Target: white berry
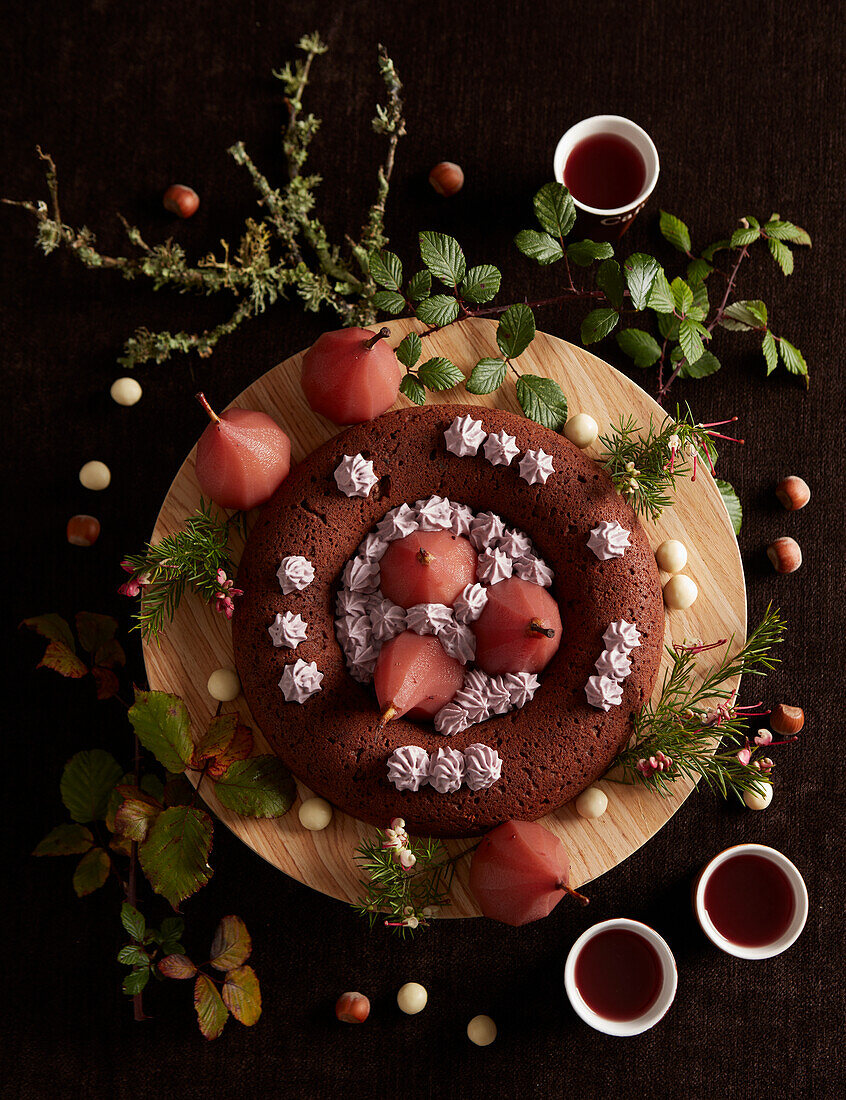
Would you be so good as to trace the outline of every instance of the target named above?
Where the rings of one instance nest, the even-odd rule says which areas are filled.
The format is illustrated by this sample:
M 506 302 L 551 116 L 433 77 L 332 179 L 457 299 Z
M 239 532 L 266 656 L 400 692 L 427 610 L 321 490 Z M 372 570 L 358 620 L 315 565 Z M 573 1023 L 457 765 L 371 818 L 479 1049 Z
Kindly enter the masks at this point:
M 688 556 L 686 546 L 680 541 L 671 539 L 661 543 L 655 553 L 657 563 L 660 569 L 671 574 L 678 574 L 684 569 L 687 563 Z
M 123 406 L 132 406 L 138 402 L 142 395 L 142 388 L 136 379 L 129 377 L 122 377 L 115 380 L 110 387 L 110 395 L 117 404 Z
M 468 1022 L 467 1029 L 467 1035 L 471 1042 L 478 1046 L 486 1046 L 491 1044 L 496 1039 L 497 1033 L 496 1025 L 492 1018 L 486 1015 L 477 1015 Z
M 208 679 L 207 688 L 209 695 L 214 699 L 221 702 L 228 702 L 233 700 L 240 694 L 241 684 L 237 674 L 232 668 L 219 668 L 212 673 Z
M 425 988 L 420 983 L 412 982 L 403 985 L 399 990 L 397 996 L 397 1005 L 403 1013 L 411 1015 L 416 1014 L 423 1010 L 427 1004 L 428 994 Z
M 564 428 L 564 436 L 576 446 L 583 449 L 591 445 L 598 436 L 598 424 L 590 415 L 583 413 L 578 413 L 567 421 Z
M 317 797 L 312 797 L 303 801 L 298 811 L 299 820 L 303 827 L 311 831 L 320 831 L 326 828 L 332 820 L 333 812 L 332 806 L 324 799 Z
M 581 793 L 576 800 L 576 811 L 582 817 L 588 819 L 595 819 L 600 817 L 605 813 L 608 803 L 607 795 L 601 789 L 591 786 Z
M 90 490 L 99 491 L 107 488 L 111 480 L 111 473 L 108 467 L 101 461 L 94 460 L 85 463 L 79 472 L 79 480 L 84 487 Z
M 773 786 L 769 783 L 764 787 L 763 794 L 750 790 L 743 793 L 743 800 L 748 808 L 754 810 L 765 810 L 770 804 L 773 797 Z
M 671 577 L 664 586 L 663 593 L 665 605 L 670 609 L 683 610 L 688 608 L 696 601 L 698 594 L 698 589 L 695 583 L 687 576 L 683 574 L 678 574 Z

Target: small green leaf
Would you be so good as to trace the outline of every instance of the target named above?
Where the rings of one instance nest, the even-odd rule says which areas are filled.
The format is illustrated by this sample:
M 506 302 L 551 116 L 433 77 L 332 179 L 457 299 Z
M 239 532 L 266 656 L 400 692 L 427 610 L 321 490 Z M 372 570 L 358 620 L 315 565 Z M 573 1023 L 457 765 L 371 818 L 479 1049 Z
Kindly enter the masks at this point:
M 218 970 L 226 971 L 243 965 L 251 954 L 252 948 L 251 938 L 243 921 L 238 916 L 230 915 L 223 918 L 218 925 L 210 951 L 210 964 Z
M 685 317 L 679 325 L 679 343 L 689 366 L 695 364 L 705 352 L 702 334 L 702 326 L 697 322 Z
M 676 311 L 684 317 L 694 302 L 693 294 L 686 282 L 679 277 L 676 277 L 671 284 L 671 291 Z
M 579 242 L 575 242 L 566 248 L 567 258 L 578 266 L 587 267 L 596 260 L 611 258 L 614 254 L 613 247 L 609 242 L 596 242 L 588 239 Z
M 734 302 L 726 308 L 719 323 L 724 328 L 736 331 L 748 331 L 752 329 L 759 329 L 767 326 L 767 312 L 766 305 L 761 300 L 745 300 Z
M 260 754 L 247 760 L 234 762 L 216 782 L 215 794 L 223 806 L 243 816 L 262 818 L 282 817 L 289 810 L 296 796 L 296 788 L 293 778 L 277 756 Z
M 682 379 L 697 379 L 705 377 L 717 372 L 721 367 L 719 360 L 710 352 L 705 350 L 701 356 L 692 363 L 686 360 L 680 369 L 678 377 Z
M 93 834 L 83 824 L 62 824 L 56 827 L 41 840 L 34 850 L 33 855 L 38 856 L 55 856 L 86 853 L 94 844 Z
M 790 249 L 781 240 L 774 238 L 770 238 L 767 242 L 769 250 L 781 269 L 784 275 L 789 275 L 793 272 L 794 266 L 794 258 Z
M 713 271 L 713 266 L 704 259 L 694 259 L 688 265 L 686 271 L 688 284 L 692 287 L 696 284 L 704 282 Z
M 121 948 L 116 959 L 121 965 L 136 966 L 147 966 L 151 958 L 148 954 L 139 944 L 129 944 Z
M 77 896 L 82 897 L 87 895 L 104 885 L 108 878 L 110 871 L 110 859 L 108 854 L 103 848 L 97 847 L 87 852 L 78 863 L 73 876 L 73 886 Z
M 184 931 L 185 926 L 183 918 L 178 917 L 168 917 L 163 920 L 160 927 L 161 943 L 180 939 Z
M 431 273 L 428 269 L 424 269 L 413 276 L 409 282 L 407 290 L 407 297 L 412 301 L 420 301 L 427 297 L 431 293 L 432 278 Z
M 369 259 L 369 266 L 370 274 L 377 284 L 391 291 L 399 291 L 401 287 L 403 271 L 401 262 L 398 256 L 387 250 L 371 253 Z
M 596 342 L 607 336 L 615 327 L 620 317 L 616 310 L 607 308 L 600 308 L 591 311 L 583 320 L 581 326 L 581 340 L 584 345 Z
M 648 303 L 650 291 L 659 273 L 664 274 L 658 262 L 654 257 L 641 253 L 634 253 L 624 261 L 623 268 L 626 281 L 634 308 L 638 310 L 645 308 Z
M 625 286 L 620 266 L 615 259 L 607 259 L 602 262 L 597 270 L 596 281 L 598 287 L 603 290 L 614 308 L 619 310 L 622 306 Z
M 399 361 L 407 368 L 412 368 L 419 359 L 422 352 L 422 342 L 419 336 L 416 332 L 409 332 L 394 351 Z
M 504 382 L 507 368 L 507 364 L 503 359 L 491 357 L 483 357 L 473 368 L 470 375 L 465 384 L 467 391 L 473 394 L 485 394 L 495 391 Z
M 670 340 L 677 340 L 678 336 L 678 332 L 680 321 L 671 313 L 656 313 L 656 318 L 660 334 L 664 338 Z
M 515 246 L 521 253 L 534 260 L 541 266 L 547 266 L 561 259 L 564 253 L 560 243 L 547 233 L 531 230 L 524 230 L 517 234 L 514 239 Z
M 462 249 L 454 237 L 430 231 L 424 231 L 419 234 L 421 259 L 433 276 L 449 287 L 458 287 L 466 272 L 466 262 Z
M 84 823 L 105 818 L 110 792 L 123 775 L 123 769 L 111 754 L 103 750 L 95 749 L 76 753 L 65 766 L 60 783 L 60 793 L 64 803 L 74 821 Z
M 197 972 L 197 968 L 187 956 L 181 953 L 171 953 L 160 960 L 156 967 L 162 975 L 168 978 L 182 980 L 193 977 Z
M 194 746 L 190 735 L 189 718 L 187 708 L 183 700 L 174 695 L 156 691 L 147 692 L 136 689 L 134 706 L 129 710 L 129 719 L 142 745 L 153 754 L 166 770 L 172 773 L 181 773 L 191 760 Z
M 776 367 L 778 362 L 778 352 L 775 339 L 769 330 L 764 333 L 762 344 L 762 352 L 766 362 L 767 368 L 767 375 L 771 374 Z
M 421 301 L 417 308 L 416 313 L 417 318 L 425 324 L 433 326 L 442 327 L 452 322 L 458 317 L 459 305 L 455 298 L 445 295 L 435 295 Z
M 212 874 L 208 861 L 211 848 L 213 823 L 208 814 L 196 808 L 187 806 L 175 806 L 162 811 L 149 831 L 146 841 L 139 848 L 139 861 L 155 892 L 164 896 L 174 907 L 208 882 Z
M 575 205 L 569 190 L 560 182 L 548 182 L 534 196 L 533 203 L 536 216 L 542 228 L 554 237 L 566 237 L 573 227 L 576 217 Z
M 144 940 L 146 933 L 146 922 L 144 916 L 133 906 L 126 902 L 121 905 L 121 922 L 126 932 L 136 941 L 140 943 Z
M 693 295 L 693 304 L 688 311 L 688 316 L 693 319 L 699 321 L 703 321 L 707 315 L 710 307 L 707 287 L 704 282 L 693 283 L 691 288 Z
M 527 417 L 555 431 L 560 431 L 566 422 L 568 409 L 567 400 L 558 383 L 549 378 L 525 374 L 517 380 L 516 394 L 521 407 Z
M 690 234 L 687 226 L 678 218 L 662 210 L 660 214 L 659 228 L 664 238 L 678 250 L 684 253 L 689 253 L 691 246 Z
M 372 299 L 373 306 L 378 310 L 394 315 L 402 313 L 406 306 L 406 302 L 402 294 L 392 291 L 383 290 L 375 293 Z
M 671 287 L 662 269 L 659 269 L 655 276 L 650 289 L 646 305 L 657 312 L 671 315 L 675 309 L 675 301 Z
M 635 328 L 627 328 L 617 333 L 616 340 L 622 351 L 632 359 L 637 367 L 644 369 L 654 364 L 660 358 L 661 352 L 659 344 L 648 332 Z
M 726 507 L 735 535 L 738 535 L 741 529 L 742 521 L 742 507 L 739 499 L 733 487 L 726 481 L 720 479 L 716 479 L 716 483 Z
M 83 650 L 93 655 L 113 640 L 118 627 L 117 620 L 109 616 L 87 612 L 80 612 L 74 617 L 78 636 Z M 102 660 L 95 662 L 102 665 Z
M 460 293 L 465 300 L 476 304 L 483 304 L 493 299 L 500 289 L 501 279 L 501 273 L 498 268 L 490 264 L 473 267 L 467 272 L 461 284 Z
M 450 389 L 463 382 L 464 378 L 463 372 L 448 359 L 444 357 L 433 357 L 421 364 L 418 369 L 417 375 L 420 382 L 427 388 L 438 391 Z
M 229 1015 L 228 1011 L 215 986 L 209 977 L 201 973 L 197 975 L 194 992 L 194 1003 L 200 1030 L 206 1039 L 211 1040 L 216 1039 L 221 1033 Z
M 760 234 L 760 230 L 757 224 L 752 218 L 747 218 L 750 223 L 750 228 L 742 227 L 734 231 L 730 240 L 730 244 L 733 248 L 746 246 L 751 244 L 759 238 Z
M 75 642 L 69 625 L 64 618 L 54 613 L 50 613 L 25 619 L 21 624 L 34 631 L 49 641 L 55 641 L 63 644 L 72 651 L 75 651 Z
M 256 974 L 250 966 L 242 966 L 227 972 L 223 988 L 222 998 L 226 1006 L 237 1020 L 245 1026 L 252 1026 L 258 1021 L 262 1010 L 260 987 Z
M 505 359 L 515 359 L 524 352 L 534 338 L 536 329 L 534 315 L 529 307 L 522 303 L 517 303 L 505 311 L 500 318 L 496 334 L 496 338 L 499 349 Z
M 811 239 L 807 231 L 787 221 L 783 221 L 774 216 L 763 228 L 768 238 L 772 238 L 789 241 L 802 246 L 811 246 Z
M 411 401 L 417 405 L 423 405 L 427 402 L 424 388 L 417 379 L 417 378 L 410 374 L 405 374 L 400 383 L 400 391 Z
M 133 971 L 124 978 L 122 985 L 122 989 L 125 994 L 133 996 L 142 992 L 149 980 L 150 975 L 150 971 L 148 967 L 143 967 Z
M 807 377 L 808 371 L 806 362 L 801 352 L 793 345 L 783 337 L 779 337 L 778 340 L 781 357 L 785 366 L 791 373 Z

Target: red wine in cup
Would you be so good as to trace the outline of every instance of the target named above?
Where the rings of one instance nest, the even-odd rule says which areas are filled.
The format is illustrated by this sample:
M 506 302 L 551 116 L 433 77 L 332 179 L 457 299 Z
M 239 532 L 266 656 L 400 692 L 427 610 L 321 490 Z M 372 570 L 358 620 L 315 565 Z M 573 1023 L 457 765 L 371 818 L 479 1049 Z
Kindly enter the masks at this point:
M 755 854 L 740 854 L 726 860 L 714 869 L 707 881 L 704 894 L 704 906 L 717 931 L 726 939 L 741 947 L 761 947 L 774 943 L 785 934 L 793 918 L 795 905 L 794 894 L 787 876 L 778 865 L 768 858 Z
M 563 175 L 565 184 L 575 199 L 587 206 L 602 210 L 612 210 L 630 205 L 639 197 L 646 181 L 646 166 L 640 152 L 630 141 L 616 134 L 606 133 L 586 137 L 574 145 L 565 163 Z
M 574 975 L 576 987 L 589 1008 L 604 1019 L 615 1021 L 627 1021 L 636 1019 L 648 1011 L 655 1002 L 662 986 L 662 968 L 660 958 L 651 944 L 640 933 L 624 928 L 612 928 L 598 933 L 586 942 L 577 956 Z

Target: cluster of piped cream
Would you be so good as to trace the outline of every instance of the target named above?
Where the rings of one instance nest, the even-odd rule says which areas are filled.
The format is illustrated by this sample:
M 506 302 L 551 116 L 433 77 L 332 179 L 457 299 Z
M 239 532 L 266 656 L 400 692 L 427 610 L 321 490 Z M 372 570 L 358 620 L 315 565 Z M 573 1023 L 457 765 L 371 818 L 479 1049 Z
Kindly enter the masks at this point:
M 622 619 L 611 623 L 603 635 L 604 649 L 595 664 L 597 674 L 589 677 L 585 689 L 588 704 L 606 712 L 613 706 L 619 706 L 622 700 L 623 682 L 631 672 L 631 654 L 633 649 L 640 646 L 640 634 L 634 623 Z
M 502 760 L 495 748 L 482 744 L 474 744 L 467 747 L 463 752 L 449 748 L 440 748 L 431 754 L 420 746 L 408 745 L 397 748 L 388 759 L 388 779 L 398 790 L 416 792 L 425 785 L 430 785 L 440 794 L 456 793 L 464 783 L 473 791 L 487 789 L 501 778 Z
M 307 662 L 299 657 L 295 663 L 286 665 L 278 685 L 287 701 L 301 704 L 322 688 L 323 673 L 319 671 L 315 662 Z M 283 558 L 277 570 L 277 578 L 284 596 L 302 591 L 311 584 L 315 576 L 313 564 L 302 555 L 291 555 Z M 294 649 L 307 637 L 308 624 L 301 615 L 287 611 L 276 615 L 268 630 L 273 646 Z
M 521 452 L 516 443 L 516 438 L 503 431 L 488 433 L 480 421 L 468 415 L 455 417 L 449 428 L 445 429 L 444 436 L 447 450 L 459 457 L 475 456 L 481 447 L 488 462 L 495 466 L 502 465 L 509 466 Z M 524 452 L 518 464 L 519 474 L 529 484 L 544 484 L 555 471 L 552 456 L 539 449 Z

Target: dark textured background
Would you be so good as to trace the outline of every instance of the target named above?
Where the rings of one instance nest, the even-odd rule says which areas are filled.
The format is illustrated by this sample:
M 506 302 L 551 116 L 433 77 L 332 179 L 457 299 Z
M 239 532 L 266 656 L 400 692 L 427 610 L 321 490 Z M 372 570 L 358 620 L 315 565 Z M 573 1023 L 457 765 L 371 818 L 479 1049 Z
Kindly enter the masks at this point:
M 155 1019 L 137 1026 L 119 989 L 116 887 L 78 902 L 71 893 L 71 861 L 34 861 L 26 853 L 63 815 L 56 787 L 63 762 L 80 747 L 106 746 L 126 755 L 124 721 L 112 707 L 92 704 L 88 688 L 33 669 L 40 646 L 27 636 L 14 643 L 3 725 L 5 871 L 2 1075 L 4 1095 L 29 1097 L 194 1096 L 386 1097 L 835 1096 L 843 1085 L 842 872 L 842 477 L 841 258 L 843 71 L 842 30 L 830 5 L 601 3 L 411 4 L 220 2 L 214 4 L 31 3 L 6 7 L 0 85 L 3 127 L 2 196 L 46 198 L 35 142 L 59 162 L 64 216 L 95 228 L 104 250 L 122 248 L 118 209 L 155 242 L 173 233 L 191 255 L 203 254 L 255 212 L 249 181 L 224 153 L 240 137 L 272 178 L 279 173 L 280 88 L 270 77 L 301 33 L 319 25 L 332 50 L 316 64 L 307 106 L 325 119 L 311 159 L 324 176 L 321 211 L 334 235 L 359 226 L 383 147 L 368 126 L 377 94 L 376 43 L 386 42 L 405 81 L 409 137 L 401 145 L 387 222 L 396 249 L 407 257 L 422 226 L 458 233 L 472 260 L 499 263 L 508 297 L 540 292 L 556 279 L 519 258 L 509 239 L 530 220 L 530 195 L 549 175 L 554 144 L 568 124 L 598 111 L 626 113 L 651 131 L 663 161 L 658 191 L 630 235 L 631 248 L 663 248 L 655 224 L 660 205 L 686 218 L 698 243 L 723 235 L 741 214 L 777 211 L 807 227 L 816 242 L 788 283 L 765 254 L 743 269 L 740 292 L 767 300 L 774 328 L 802 347 L 814 375 L 808 395 L 780 370 L 767 382 L 752 339 L 717 334 L 720 376 L 677 388 L 704 420 L 738 414 L 748 443 L 725 451 L 721 470 L 739 489 L 746 515 L 741 537 L 752 621 L 775 599 L 791 623 L 783 664 L 767 683 L 768 698 L 802 704 L 809 719 L 802 745 L 779 751 L 773 808 L 759 816 L 696 795 L 648 846 L 593 885 L 587 911 L 562 903 L 547 921 L 518 931 L 479 921 L 445 922 L 406 945 L 365 927 L 351 911 L 283 877 L 221 829 L 216 840 L 213 882 L 186 906 L 188 950 L 201 952 L 221 914 L 239 912 L 252 932 L 266 1009 L 254 1031 L 232 1024 L 209 1046 L 197 1034 L 187 985 L 158 990 L 148 1003 Z M 15 553 L 2 578 L 7 626 L 42 610 L 127 612 L 115 591 L 121 554 L 141 546 L 173 474 L 205 423 L 192 398 L 196 378 L 221 406 L 260 373 L 313 340 L 334 319 L 304 315 L 296 304 L 272 309 L 202 362 L 182 359 L 138 372 L 146 392 L 136 408 L 120 409 L 107 396 L 121 340 L 137 325 L 198 328 L 222 316 L 227 303 L 155 294 L 57 255 L 45 260 L 32 248 L 32 224 L 21 211 L 2 209 L 4 447 L 13 462 L 5 484 L 5 535 Z M 805 935 L 787 954 L 762 964 L 734 960 L 710 947 L 694 925 L 687 896 L 693 874 L 712 853 L 743 839 L 770 842 L 794 859 L 807 878 L 812 906 Z M 679 993 L 669 1017 L 652 1032 L 628 1041 L 604 1038 L 579 1023 L 565 1002 L 560 974 L 567 948 L 587 924 L 621 913 L 645 920 L 665 935 L 679 959 Z M 203 197 L 199 215 L 183 224 L 162 214 L 159 195 L 173 180 L 191 183 Z M 798 537 L 806 562 L 794 576 L 775 577 L 764 558 L 765 544 L 781 533 Z M 468 181 L 457 199 L 441 201 L 424 182 L 430 165 L 445 157 L 462 163 Z M 791 472 L 807 476 L 815 494 L 807 510 L 789 517 L 772 496 L 775 482 Z M 349 987 L 366 991 L 375 1006 L 366 1027 L 337 1026 L 331 1005 Z M 71 549 L 64 540 L 65 520 L 78 510 L 98 513 L 104 532 L 93 550 Z M 392 999 L 406 979 L 428 986 L 430 1007 L 418 1018 L 401 1018 Z M 75 472 L 93 456 L 110 464 L 114 481 L 101 496 L 81 489 Z M 473 1049 L 463 1034 L 468 1018 L 491 1013 L 501 1030 L 493 1048 Z M 540 312 L 543 329 L 574 339 L 583 310 Z M 131 646 L 132 673 L 143 676 L 137 642 Z M 622 366 L 613 341 L 596 350 Z

